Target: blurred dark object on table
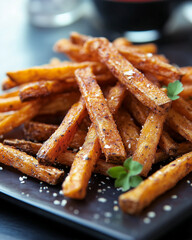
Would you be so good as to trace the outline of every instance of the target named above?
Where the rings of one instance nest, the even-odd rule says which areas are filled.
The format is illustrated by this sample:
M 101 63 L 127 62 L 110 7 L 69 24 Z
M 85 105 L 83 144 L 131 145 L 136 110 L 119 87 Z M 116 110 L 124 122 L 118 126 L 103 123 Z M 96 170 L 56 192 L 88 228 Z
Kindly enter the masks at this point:
M 174 10 L 178 5 L 182 1 L 178 0 L 94 0 L 95 5 L 97 8 L 100 16 L 104 25 L 104 27 L 116 32 L 123 33 L 133 42 L 144 42 L 153 41 L 158 39 L 162 37 L 164 28 Z

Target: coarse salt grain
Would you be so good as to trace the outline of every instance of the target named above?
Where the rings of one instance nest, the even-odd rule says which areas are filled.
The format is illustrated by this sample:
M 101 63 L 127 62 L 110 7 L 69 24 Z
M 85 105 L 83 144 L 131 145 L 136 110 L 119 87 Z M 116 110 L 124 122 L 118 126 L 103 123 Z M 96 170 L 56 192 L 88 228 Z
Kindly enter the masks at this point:
M 58 194 L 57 193 L 53 193 L 53 197 L 57 197 Z
M 105 198 L 98 198 L 98 202 L 102 202 L 103 203 L 107 202 L 107 199 Z
M 151 219 L 147 217 L 143 219 L 143 221 L 145 224 L 149 224 L 151 221 Z
M 126 71 L 125 70 L 124 75 L 128 76 L 126 75 L 131 76 L 135 73 L 133 70 L 132 70 L 128 70 L 130 71 Z
M 106 217 L 112 217 L 112 213 L 110 212 L 105 212 L 104 215 Z
M 172 209 L 173 208 L 169 205 L 164 205 L 163 208 L 164 211 L 171 211 Z
M 119 209 L 119 208 L 116 204 L 113 208 L 114 211 L 118 211 Z
M 108 145 L 105 145 L 104 148 L 109 149 L 107 148 L 112 148 Z
M 172 195 L 171 198 L 173 199 L 177 199 L 177 195 Z
M 61 202 L 61 206 L 65 206 L 67 204 L 67 200 L 65 199 L 64 198 Z
M 53 204 L 56 205 L 60 205 L 60 201 L 58 200 L 54 200 Z
M 0 167 L 0 170 L 3 170 L 3 167 Z
M 147 216 L 150 218 L 154 218 L 156 215 L 156 213 L 152 211 L 151 211 L 147 213 Z
M 76 209 L 72 212 L 77 215 L 78 213 L 79 215 L 79 210 L 77 209 Z

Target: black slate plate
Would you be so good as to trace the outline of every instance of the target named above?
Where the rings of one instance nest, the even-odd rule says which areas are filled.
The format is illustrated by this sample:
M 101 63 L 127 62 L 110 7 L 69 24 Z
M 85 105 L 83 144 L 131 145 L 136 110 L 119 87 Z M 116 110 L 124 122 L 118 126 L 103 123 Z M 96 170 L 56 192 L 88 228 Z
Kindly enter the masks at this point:
M 27 207 L 31 210 L 44 215 L 55 220 L 87 232 L 102 239 L 132 239 L 137 240 L 152 239 L 156 239 L 181 221 L 189 215 L 192 209 L 192 204 L 191 200 L 192 194 L 192 173 L 178 183 L 176 187 L 157 199 L 151 206 L 147 208 L 139 216 L 130 216 L 122 212 L 118 206 L 118 197 L 122 191 L 113 187 L 113 180 L 108 177 L 97 174 L 93 174 L 88 187 L 88 191 L 86 199 L 81 201 L 73 200 L 64 197 L 61 192 L 61 186 L 51 186 L 47 184 L 28 177 L 23 177 L 24 175 L 13 168 L 1 165 L 3 169 L 0 172 L 0 191 L 2 196 L 9 199 L 12 198 L 12 201 L 22 206 Z M 20 135 L 18 131 L 16 136 Z M 69 170 L 65 169 L 66 173 Z M 167 207 L 169 211 L 166 211 Z

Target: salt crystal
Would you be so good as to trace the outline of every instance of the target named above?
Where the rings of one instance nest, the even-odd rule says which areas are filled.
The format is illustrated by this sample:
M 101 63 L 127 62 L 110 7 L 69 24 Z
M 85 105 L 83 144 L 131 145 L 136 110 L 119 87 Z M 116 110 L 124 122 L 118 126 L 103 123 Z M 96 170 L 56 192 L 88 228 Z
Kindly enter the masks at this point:
M 173 208 L 169 205 L 164 205 L 163 208 L 164 211 L 171 211 L 172 209 Z
M 77 214 L 75 215 L 79 214 L 79 210 L 77 209 L 76 208 L 73 212 L 75 213 L 73 214 Z
M 57 197 L 58 194 L 57 193 L 53 193 L 53 197 Z
M 112 213 L 110 212 L 105 212 L 104 215 L 106 217 L 112 217 Z
M 177 195 L 172 195 L 171 198 L 173 199 L 177 199 Z
M 118 211 L 119 209 L 119 208 L 116 204 L 113 208 L 114 211 Z
M 134 74 L 135 72 L 132 70 L 128 70 L 130 71 L 126 71 L 125 70 L 124 75 L 128 76 L 126 75 L 130 76 Z
M 105 198 L 98 198 L 98 201 L 103 203 L 107 202 L 107 199 Z
M 143 219 L 143 221 L 145 224 L 149 224 L 151 221 L 151 219 L 146 217 L 146 218 Z
M 0 170 L 3 170 L 3 167 L 0 167 Z
M 65 206 L 67 202 L 66 198 L 65 200 L 64 198 L 61 202 L 61 206 Z
M 60 205 L 60 201 L 58 200 L 54 200 L 53 204 L 56 205 Z
M 108 145 L 105 145 L 104 148 L 112 148 Z
M 147 216 L 150 218 L 154 218 L 156 215 L 156 213 L 152 211 L 148 212 Z
M 152 57 L 154 55 L 151 53 L 147 53 L 147 57 Z

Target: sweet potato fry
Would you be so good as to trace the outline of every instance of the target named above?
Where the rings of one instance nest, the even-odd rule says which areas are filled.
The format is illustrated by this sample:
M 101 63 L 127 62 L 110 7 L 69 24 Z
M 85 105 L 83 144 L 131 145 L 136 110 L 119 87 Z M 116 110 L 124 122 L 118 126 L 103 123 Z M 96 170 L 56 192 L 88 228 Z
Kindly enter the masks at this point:
M 183 75 L 181 79 L 182 83 L 187 84 L 191 84 L 192 82 L 192 67 L 190 66 L 186 67 L 183 67 L 179 69 L 182 71 Z
M 101 62 L 105 63 L 114 76 L 123 84 L 125 85 L 127 89 L 139 99 L 142 103 L 156 112 L 166 112 L 170 105 L 170 99 L 166 95 L 166 94 L 144 77 L 144 75 L 135 68 L 120 54 L 119 54 L 117 50 L 107 39 L 103 38 L 95 38 L 91 40 L 88 40 L 85 44 L 84 48 L 89 52 L 91 52 L 98 57 Z
M 83 199 L 86 194 L 86 189 L 94 167 L 101 154 L 101 150 L 98 137 L 93 123 L 89 129 L 89 130 L 85 141 L 81 149 L 77 154 L 72 165 L 72 167 L 68 176 L 65 180 L 63 184 L 63 192 L 65 196 L 72 198 L 79 199 Z M 119 82 L 113 87 L 111 87 L 107 95 L 107 102 L 110 110 L 112 114 L 116 114 L 116 113 L 122 102 L 125 94 L 125 89 Z
M 35 157 L 38 151 L 42 145 L 41 143 L 37 143 L 29 141 L 28 141 L 21 139 L 4 139 L 3 143 L 4 145 L 8 145 L 13 147 L 17 149 L 30 155 Z
M 56 81 L 41 81 L 37 82 L 29 83 L 19 89 L 19 94 L 21 101 L 26 101 L 37 98 L 42 97 L 49 96 L 47 95 L 59 93 L 69 92 L 73 90 L 77 89 L 77 84 L 72 82 L 66 83 L 68 82 Z
M 38 159 L 40 163 L 47 164 L 53 164 L 55 161 L 57 157 L 61 152 L 65 151 L 73 139 L 73 138 L 78 127 L 78 126 L 86 115 L 87 113 L 85 104 L 83 100 L 81 99 L 78 103 L 74 104 L 67 114 L 64 118 L 60 126 L 43 145 L 37 154 L 37 159 Z
M 4 139 L 4 144 L 7 145 L 14 147 L 19 150 L 25 152 L 30 155 L 35 156 L 42 145 L 41 143 L 36 143 L 28 141 L 15 139 L 11 140 L 7 139 L 5 141 Z M 56 164 L 71 166 L 75 158 L 76 154 L 76 153 L 70 150 L 67 150 L 59 155 L 56 161 Z M 100 174 L 108 176 L 107 172 L 109 168 L 117 166 L 111 163 L 107 163 L 104 159 L 98 159 L 95 166 L 94 167 L 93 171 L 96 173 L 100 173 Z
M 21 102 L 20 98 L 18 97 L 20 96 L 15 96 L 11 97 L 5 98 L 0 98 L 0 112 L 5 112 L 17 110 L 25 106 L 26 104 Z
M 70 35 L 70 41 L 74 44 L 81 46 L 83 46 L 83 45 L 89 38 L 93 38 L 90 36 L 84 35 L 77 32 L 71 32 Z
M 17 84 L 9 78 L 8 77 L 2 81 L 2 90 L 8 90 L 17 86 Z
M 113 43 L 117 48 L 120 47 L 130 47 L 131 50 L 138 52 L 147 53 L 153 53 L 151 54 L 157 53 L 157 47 L 156 45 L 152 43 L 147 44 L 131 45 L 133 44 L 126 39 L 127 38 L 120 38 L 122 37 L 115 39 L 113 42 Z M 129 49 L 129 48 L 125 48 L 128 49 Z
M 133 160 L 139 162 L 143 165 L 143 169 L 142 170 L 141 175 L 146 177 L 151 169 L 152 164 L 154 161 L 157 146 L 163 130 L 163 126 L 166 116 L 166 114 L 162 114 L 160 115 L 156 113 L 150 112 L 141 131 L 141 133 L 137 143 L 136 149 L 133 155 Z
M 40 109 L 44 103 L 44 101 L 36 100 L 35 101 L 27 103 L 25 106 L 18 110 L 14 112 L 10 115 L 6 117 L 1 121 L 0 122 L 0 134 L 4 134 L 19 126 L 25 122 L 30 120 L 31 119 L 36 115 L 37 115 Z
M 38 142 L 43 142 L 47 140 L 56 130 L 59 127 L 56 125 L 42 123 L 30 121 L 24 124 L 24 135 L 27 140 Z
M 191 121 L 192 121 L 192 108 L 191 104 L 187 102 L 187 101 L 180 97 L 180 98 L 175 101 L 172 102 L 172 107 L 182 115 L 184 116 Z
M 184 84 L 183 87 L 184 89 L 183 90 L 179 95 L 185 99 L 190 99 L 192 96 L 192 84 Z
M 106 157 L 106 162 L 121 163 L 126 157 L 126 153 L 120 136 L 110 111 L 99 86 L 96 82 L 95 78 L 90 68 L 86 68 L 84 69 L 78 69 L 75 73 L 78 84 L 83 97 L 84 98 L 89 115 L 95 127 L 100 143 L 102 150 Z
M 139 128 L 134 122 L 129 113 L 123 109 L 120 109 L 115 117 L 116 123 L 124 144 L 126 151 L 129 156 L 132 156 L 136 148 L 136 145 L 139 138 L 140 129 Z
M 118 47 L 118 51 L 138 69 L 144 71 L 148 71 L 156 74 L 158 71 L 158 74 L 166 79 L 167 79 L 167 83 L 172 82 L 181 78 L 181 73 L 178 68 L 175 67 L 167 63 L 163 57 L 163 62 L 161 58 L 161 57 L 148 53 L 137 52 L 133 49 L 132 51 L 131 47 L 127 47 L 121 46 L 122 47 Z
M 3 99 L 5 98 L 14 97 L 19 95 L 19 90 L 17 90 L 10 92 L 6 92 L 0 95 L 0 99 L 4 98 Z
M 83 68 L 88 66 L 92 66 L 96 72 L 100 72 L 100 71 L 105 69 L 105 67 L 101 64 L 97 62 L 98 63 L 90 62 L 84 62 L 80 63 L 71 63 L 58 66 L 49 66 L 51 65 L 46 66 L 36 67 L 28 69 L 12 72 L 7 72 L 7 74 L 11 79 L 13 81 L 18 85 L 19 85 L 30 82 L 34 82 L 42 80 L 55 80 L 62 81 L 68 79 L 66 78 L 74 77 L 74 73 L 76 69 L 78 69 Z
M 146 207 L 156 198 L 162 194 L 176 185 L 178 181 L 183 178 L 192 171 L 192 151 L 175 160 L 169 164 L 165 166 L 156 172 L 151 176 L 144 181 L 136 188 L 119 196 L 119 203 L 122 210 L 127 213 L 131 214 L 135 214 L 139 213 L 142 209 Z
M 26 139 L 29 140 L 37 142 L 43 142 L 45 141 L 56 131 L 58 127 L 57 125 L 48 124 L 36 122 L 33 122 L 31 121 L 24 124 L 24 134 Z M 86 135 L 86 131 L 79 129 L 77 129 L 77 130 L 72 141 L 69 146 L 69 147 L 73 148 L 77 148 L 77 149 L 83 145 Z
M 139 124 L 142 127 L 144 124 L 146 120 L 149 113 L 148 114 L 148 109 L 132 95 L 130 95 L 125 98 L 125 103 L 124 101 L 125 106 L 129 111 L 133 117 Z M 173 155 L 176 150 L 177 146 L 176 142 L 173 140 L 167 131 L 163 130 L 161 137 L 159 141 L 159 144 L 162 150 L 164 150 L 167 154 L 172 155 Z
M 44 105 L 42 109 L 40 110 L 39 114 L 43 115 L 44 114 L 54 114 L 58 112 L 65 112 L 69 110 L 73 104 L 77 103 L 80 97 L 80 93 L 78 92 L 69 92 L 71 93 L 66 93 L 54 95 L 55 96 L 50 96 L 50 101 Z
M 75 158 L 71 168 L 69 174 L 63 183 L 62 188 L 63 186 L 63 192 L 65 196 L 72 198 L 78 199 L 82 199 L 85 197 L 87 188 L 88 182 L 97 160 L 99 157 L 101 153 L 100 147 L 99 140 L 96 136 L 96 132 L 93 124 L 90 128 L 84 144 L 82 147 L 82 150 L 78 152 Z
M 172 108 L 171 108 L 169 112 L 166 120 L 170 128 L 173 128 L 173 130 L 177 131 L 179 134 L 189 141 L 192 142 L 192 122 L 188 120 L 185 116 L 181 115 L 180 113 L 176 111 Z
M 0 143 L 0 162 L 6 165 L 11 166 L 17 169 L 23 173 L 36 178 L 40 180 L 48 183 L 54 185 L 58 183 L 62 180 L 64 176 L 64 172 L 60 170 L 53 167 L 49 167 L 41 165 L 38 162 L 35 158 L 25 153 L 18 150 L 14 149 L 9 146 L 6 146 Z

